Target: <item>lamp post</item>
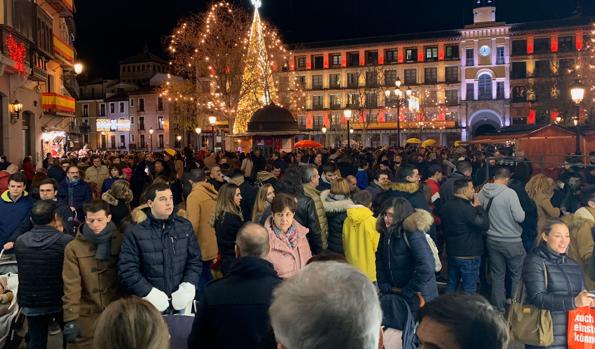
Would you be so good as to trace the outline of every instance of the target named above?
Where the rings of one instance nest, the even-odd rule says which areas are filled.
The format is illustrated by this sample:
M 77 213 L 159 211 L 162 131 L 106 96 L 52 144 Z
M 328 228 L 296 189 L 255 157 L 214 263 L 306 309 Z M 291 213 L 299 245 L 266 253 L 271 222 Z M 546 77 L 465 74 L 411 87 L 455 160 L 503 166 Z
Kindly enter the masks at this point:
M 326 135 L 327 129 L 326 127 L 322 127 L 321 130 L 322 134 L 323 132 L 324 138 L 324 144 L 325 148 L 327 146 L 327 142 Z
M 200 148 L 200 134 L 202 133 L 202 129 L 200 127 L 196 127 L 198 128 L 195 128 L 195 131 L 197 135 L 197 152 Z
M 154 132 L 153 128 L 151 128 L 149 129 L 150 139 L 150 149 L 151 153 L 153 151 L 152 144 L 152 137 Z
M 350 119 L 352 115 L 352 111 L 350 109 L 346 109 L 344 112 L 344 117 L 346 118 L 347 122 L 347 144 L 347 148 L 350 149 L 350 131 L 349 133 L 350 127 Z
M 576 105 L 577 114 L 574 120 L 574 124 L 576 131 L 576 144 L 575 155 L 581 155 L 580 138 L 580 104 L 582 103 L 585 93 L 585 87 L 581 85 L 578 80 L 570 89 L 571 97 L 573 101 Z
M 12 114 L 11 112 L 11 121 L 14 125 L 19 118 L 20 114 L 23 109 L 23 104 L 16 99 L 11 103 Z
M 394 94 L 396 103 L 392 105 L 396 107 L 397 111 L 396 115 L 397 127 L 397 147 L 400 147 L 401 143 L 400 139 L 401 139 L 400 115 L 400 106 L 404 103 L 405 99 L 403 92 L 401 89 L 402 82 L 398 76 L 395 82 L 396 87 L 393 92 Z M 391 89 L 385 91 L 385 95 L 388 100 L 391 94 Z M 409 97 L 412 92 L 409 87 L 406 91 L 405 96 Z M 386 106 L 386 101 L 385 104 Z
M 210 126 L 211 124 L 212 130 L 212 151 L 214 154 L 215 150 L 215 124 L 217 120 L 216 116 L 210 116 L 208 119 Z
M 176 138 L 178 146 L 178 148 L 179 148 L 183 147 L 181 145 L 182 136 L 181 135 L 177 135 Z

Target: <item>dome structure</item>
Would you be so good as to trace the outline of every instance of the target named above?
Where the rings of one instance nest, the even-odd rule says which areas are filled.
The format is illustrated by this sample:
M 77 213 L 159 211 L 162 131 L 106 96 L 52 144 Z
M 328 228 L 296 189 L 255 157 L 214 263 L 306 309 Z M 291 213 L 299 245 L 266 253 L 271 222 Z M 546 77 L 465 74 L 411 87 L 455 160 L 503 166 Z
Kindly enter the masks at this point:
M 272 103 L 257 110 L 252 116 L 248 123 L 247 130 L 249 134 L 258 134 L 283 135 L 298 134 L 299 130 L 298 123 L 290 111 L 277 105 Z

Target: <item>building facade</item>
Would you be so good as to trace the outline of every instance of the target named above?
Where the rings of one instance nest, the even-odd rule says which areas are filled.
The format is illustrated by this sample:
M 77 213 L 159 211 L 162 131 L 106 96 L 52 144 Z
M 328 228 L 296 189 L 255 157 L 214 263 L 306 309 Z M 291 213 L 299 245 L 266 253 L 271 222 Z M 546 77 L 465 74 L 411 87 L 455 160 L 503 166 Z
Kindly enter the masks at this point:
M 60 155 L 71 145 L 67 137 L 67 133 L 75 112 L 75 101 L 78 91 L 74 70 L 75 52 L 73 44 L 75 33 L 73 0 L 0 0 L 0 25 L 1 29 L 0 62 L 0 132 L 2 136 L 0 143 L 0 153 L 6 155 L 10 161 L 18 163 L 26 156 L 32 156 L 34 162 L 40 163 L 46 153 Z
M 474 23 L 461 29 L 336 42 L 306 43 L 293 51 L 286 71 L 280 73 L 279 81 L 286 83 L 290 79 L 302 85 L 306 95 L 306 110 L 297 116 L 300 129 L 309 137 L 327 145 L 346 143 L 347 131 L 346 110 L 350 110 L 351 140 L 366 146 L 404 143 L 407 138 L 435 139 L 442 144 L 451 144 L 456 140 L 467 140 L 478 134 L 514 124 L 544 122 L 560 117 L 571 117 L 569 90 L 570 71 L 581 55 L 586 54 L 585 43 L 589 39 L 594 19 L 578 15 L 567 19 L 538 22 L 511 24 L 496 21 L 496 7 L 493 0 L 475 0 Z

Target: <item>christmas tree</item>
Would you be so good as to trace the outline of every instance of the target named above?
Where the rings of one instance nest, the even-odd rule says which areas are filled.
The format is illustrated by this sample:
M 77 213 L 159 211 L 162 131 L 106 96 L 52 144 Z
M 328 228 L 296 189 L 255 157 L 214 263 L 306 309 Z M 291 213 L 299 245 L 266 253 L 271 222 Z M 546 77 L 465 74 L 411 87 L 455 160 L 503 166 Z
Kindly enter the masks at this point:
M 262 107 L 269 104 L 277 98 L 277 92 L 273 81 L 271 65 L 268 58 L 259 11 L 261 4 L 261 0 L 252 0 L 255 10 L 250 32 L 248 47 L 244 62 L 244 67 L 237 113 L 234 124 L 233 131 L 234 134 L 242 133 L 246 132 L 248 123 L 253 113 Z

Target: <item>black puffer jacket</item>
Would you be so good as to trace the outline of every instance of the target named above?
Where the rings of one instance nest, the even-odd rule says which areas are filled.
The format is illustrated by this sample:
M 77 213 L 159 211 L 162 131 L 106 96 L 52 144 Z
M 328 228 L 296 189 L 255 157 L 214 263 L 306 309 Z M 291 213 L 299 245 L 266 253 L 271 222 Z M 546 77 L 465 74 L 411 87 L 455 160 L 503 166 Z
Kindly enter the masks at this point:
M 126 232 L 121 248 L 118 264 L 118 273 L 123 286 L 132 293 L 140 297 L 146 296 L 153 286 L 169 295 L 176 291 L 182 282 L 188 282 L 196 286 L 202 269 L 202 265 L 199 247 L 190 222 L 174 213 L 166 220 L 158 220 L 152 216 L 149 208 L 142 210 L 135 210 L 133 214 L 133 220 L 136 224 Z
M 575 309 L 574 299 L 584 288 L 583 275 L 579 265 L 565 254 L 558 254 L 542 243 L 526 256 L 523 271 L 523 280 L 526 290 L 526 302 L 542 309 L 550 310 L 553 322 L 554 342 L 548 349 L 562 349 L 567 348 L 567 323 L 568 311 Z M 544 266 L 547 274 L 547 288 L 545 279 Z
M 62 267 L 64 259 L 64 251 L 67 244 L 74 239 L 70 235 L 64 234 L 49 226 L 38 226 L 17 238 L 15 245 L 15 252 L 19 270 L 19 291 L 17 295 L 19 306 L 24 307 L 37 308 L 62 307 L 63 286 L 62 273 Z
M 344 222 L 347 216 L 346 210 L 355 204 L 351 200 L 342 195 L 332 195 L 329 190 L 325 190 L 320 194 L 328 222 L 328 250 L 340 254 L 344 254 L 342 232 Z
M 243 218 L 233 213 L 224 212 L 222 216 L 217 218 L 214 226 L 217 240 L 217 244 L 221 258 L 221 270 L 225 276 L 229 271 L 236 258 L 235 257 L 235 241 L 240 228 L 241 228 L 244 223 Z
M 454 196 L 451 200 L 445 203 L 441 208 L 439 212 L 442 222 L 442 227 L 446 244 L 446 250 L 449 257 L 478 257 L 483 255 L 486 233 L 489 228 L 489 218 L 482 206 L 474 207 L 469 200 L 456 196 Z

